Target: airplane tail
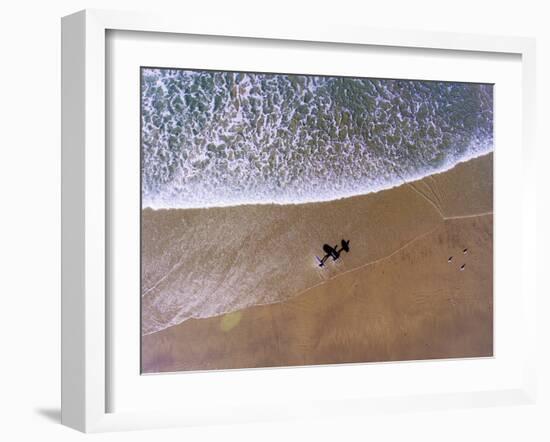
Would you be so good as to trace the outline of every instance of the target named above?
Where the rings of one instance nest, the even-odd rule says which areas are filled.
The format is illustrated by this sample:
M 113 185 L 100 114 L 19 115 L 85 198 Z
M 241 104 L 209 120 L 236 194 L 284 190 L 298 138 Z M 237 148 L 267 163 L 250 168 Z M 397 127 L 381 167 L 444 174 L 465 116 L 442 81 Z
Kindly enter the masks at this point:
M 344 240 L 341 241 L 342 250 L 349 252 L 350 248 L 349 247 L 349 240 L 346 241 Z
M 322 261 L 318 256 L 315 256 L 318 262 L 319 266 L 319 267 L 323 267 L 324 265 L 323 259 Z

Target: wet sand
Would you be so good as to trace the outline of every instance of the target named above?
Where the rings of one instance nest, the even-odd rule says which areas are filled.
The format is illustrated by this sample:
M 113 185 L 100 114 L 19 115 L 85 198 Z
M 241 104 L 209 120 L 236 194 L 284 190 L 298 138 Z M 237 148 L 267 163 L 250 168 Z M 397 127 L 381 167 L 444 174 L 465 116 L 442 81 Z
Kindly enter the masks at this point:
M 228 208 L 152 211 L 143 211 L 143 308 L 142 371 L 146 373 L 174 371 L 463 357 L 491 356 L 493 343 L 492 250 L 492 154 L 459 165 L 449 171 L 381 192 L 331 202 L 289 206 L 245 206 Z M 317 268 L 312 258 L 323 243 L 344 236 L 350 239 L 351 251 L 336 265 L 330 262 L 325 270 Z M 191 318 L 205 312 L 215 316 L 197 319 Z M 178 293 L 167 303 L 166 293 Z M 192 260 L 185 251 L 197 254 Z

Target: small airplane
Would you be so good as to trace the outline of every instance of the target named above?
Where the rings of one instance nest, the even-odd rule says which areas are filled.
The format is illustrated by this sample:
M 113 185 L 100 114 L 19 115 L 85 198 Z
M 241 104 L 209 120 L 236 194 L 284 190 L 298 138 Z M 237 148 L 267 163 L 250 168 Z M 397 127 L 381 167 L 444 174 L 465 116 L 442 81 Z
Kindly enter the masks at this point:
M 341 244 L 341 248 L 342 249 L 338 250 L 338 245 L 332 247 L 328 244 L 323 244 L 323 251 L 325 252 L 325 256 L 322 259 L 317 256 L 316 257 L 320 267 L 324 267 L 325 262 L 331 257 L 332 257 L 334 261 L 338 260 L 342 251 L 349 252 L 350 248 L 349 247 L 349 240 L 342 239 Z

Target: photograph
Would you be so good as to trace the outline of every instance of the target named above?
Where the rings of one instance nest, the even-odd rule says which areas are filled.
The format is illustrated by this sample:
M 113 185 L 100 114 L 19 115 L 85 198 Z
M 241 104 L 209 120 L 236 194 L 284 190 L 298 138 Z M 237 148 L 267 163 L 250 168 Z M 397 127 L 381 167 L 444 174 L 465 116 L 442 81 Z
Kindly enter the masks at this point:
M 493 357 L 493 84 L 485 83 L 291 73 L 229 71 L 170 67 L 140 66 L 141 242 L 140 246 L 141 374 L 195 371 Z

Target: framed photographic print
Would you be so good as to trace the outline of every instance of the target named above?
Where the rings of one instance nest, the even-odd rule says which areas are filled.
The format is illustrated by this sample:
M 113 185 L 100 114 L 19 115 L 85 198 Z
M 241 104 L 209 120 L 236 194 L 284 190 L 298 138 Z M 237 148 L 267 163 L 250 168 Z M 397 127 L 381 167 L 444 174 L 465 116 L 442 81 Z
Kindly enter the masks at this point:
M 530 402 L 535 388 L 532 359 L 536 286 L 527 260 L 534 259 L 534 214 L 530 196 L 535 187 L 528 173 L 533 161 L 534 44 L 530 39 L 343 28 L 297 29 L 196 21 L 194 25 L 182 25 L 168 17 L 86 10 L 63 19 L 63 423 L 84 431 L 165 426 L 367 412 L 372 409 L 395 410 Z M 522 164 L 523 187 L 510 180 L 517 171 Z
M 408 80 L 141 67 L 141 169 L 142 185 L 141 272 L 142 373 L 174 371 L 485 356 L 493 356 L 492 226 L 493 222 L 493 84 Z

